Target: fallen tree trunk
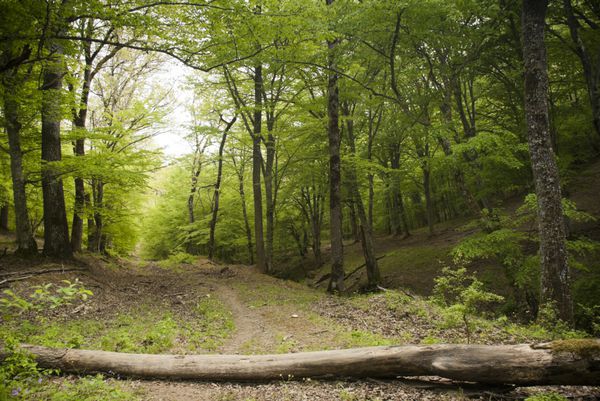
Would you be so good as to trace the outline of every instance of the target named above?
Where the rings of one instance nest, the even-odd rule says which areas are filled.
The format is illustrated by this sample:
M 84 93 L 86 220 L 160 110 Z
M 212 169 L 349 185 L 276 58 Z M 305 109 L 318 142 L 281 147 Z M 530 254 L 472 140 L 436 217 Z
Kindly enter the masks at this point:
M 449 344 L 427 345 L 386 346 L 289 354 L 244 356 L 240 355 L 164 355 L 132 354 L 100 351 L 69 349 L 57 349 L 28 345 L 22 347 L 34 355 L 40 367 L 76 373 L 111 372 L 127 377 L 206 380 L 211 381 L 259 381 L 284 379 L 349 377 L 360 378 L 394 378 L 400 376 L 439 376 L 455 380 L 495 384 L 509 384 L 530 385 L 547 384 L 596 385 L 600 383 L 600 340 L 568 340 L 536 345 L 455 345 Z

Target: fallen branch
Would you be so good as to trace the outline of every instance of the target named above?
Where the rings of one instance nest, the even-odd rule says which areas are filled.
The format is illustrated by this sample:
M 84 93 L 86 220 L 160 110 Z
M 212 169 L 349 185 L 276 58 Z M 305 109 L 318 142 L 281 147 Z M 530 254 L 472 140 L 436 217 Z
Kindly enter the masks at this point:
M 73 349 L 57 349 L 28 345 L 21 346 L 33 355 L 41 368 L 59 369 L 64 372 L 81 373 L 110 372 L 127 377 L 204 380 L 209 381 L 259 381 L 284 379 L 352 377 L 357 378 L 395 378 L 405 376 L 438 376 L 454 380 L 491 384 L 548 385 L 597 385 L 600 381 L 600 340 L 596 339 L 568 340 L 536 345 L 458 345 L 448 344 L 369 347 L 353 349 L 270 355 L 161 355 L 135 354 Z M 7 357 L 0 352 L 0 361 Z
M 5 277 L 9 276 L 26 274 L 30 275 L 38 275 L 52 273 L 61 273 L 75 271 L 83 271 L 87 269 L 81 268 L 57 268 L 55 269 L 34 270 L 32 271 L 22 271 L 10 272 L 0 273 L 0 277 Z
M 11 278 L 5 279 L 0 281 L 0 287 L 4 286 L 6 283 L 18 281 L 25 280 L 32 277 L 32 275 L 28 275 L 30 276 L 26 276 Z
M 366 267 L 366 262 L 354 269 L 354 270 L 344 277 L 345 280 L 349 279 L 349 278 L 361 269 L 365 267 Z M 313 284 L 313 287 L 319 286 L 318 285 L 331 277 L 331 273 L 326 273 L 328 274 L 323 275 L 320 279 Z M 387 256 L 385 253 L 384 255 L 377 257 L 376 258 L 377 261 L 382 259 Z

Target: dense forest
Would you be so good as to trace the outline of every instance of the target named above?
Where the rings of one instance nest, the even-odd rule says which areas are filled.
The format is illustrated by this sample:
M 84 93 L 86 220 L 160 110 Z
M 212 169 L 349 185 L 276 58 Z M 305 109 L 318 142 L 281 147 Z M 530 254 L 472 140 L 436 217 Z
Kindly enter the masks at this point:
M 391 288 L 431 296 L 463 321 L 469 343 L 479 330 L 468 321 L 468 315 L 504 316 L 520 324 L 544 323 L 579 337 L 600 335 L 599 185 L 600 125 L 600 4 L 594 0 L 395 0 L 214 0 L 200 1 L 88 0 L 5 0 L 0 3 L 0 219 L 5 261 L 21 268 L 44 260 L 69 264 L 82 260 L 126 260 L 168 266 L 193 264 L 200 259 L 228 265 L 253 265 L 260 274 L 314 284 L 322 292 L 341 295 L 387 292 Z M 185 141 L 187 151 L 168 155 L 158 141 Z M 414 289 L 405 267 L 419 266 L 428 264 L 414 281 L 429 283 Z M 190 118 L 182 129 L 174 126 L 182 109 Z M 425 250 L 417 255 L 401 253 L 403 246 Z M 88 294 L 82 288 L 68 296 Z

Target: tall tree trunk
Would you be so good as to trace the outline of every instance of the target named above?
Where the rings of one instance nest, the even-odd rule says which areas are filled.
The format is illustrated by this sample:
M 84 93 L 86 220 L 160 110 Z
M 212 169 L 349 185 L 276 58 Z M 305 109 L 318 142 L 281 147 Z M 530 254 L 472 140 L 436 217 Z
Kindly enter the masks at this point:
M 41 110 L 42 122 L 41 132 L 42 140 L 42 183 L 44 218 L 44 254 L 49 256 L 62 257 L 68 257 L 72 255 L 66 211 L 62 178 L 53 163 L 61 160 L 61 150 L 60 127 L 62 116 L 62 87 L 64 71 L 62 45 L 57 41 L 52 41 L 49 48 L 52 54 L 51 59 L 44 65 L 42 88 L 42 106 Z
M 272 270 L 273 264 L 274 227 L 275 207 L 275 195 L 273 185 L 273 175 L 275 159 L 275 139 L 272 133 L 273 129 L 273 120 L 267 121 L 267 138 L 265 142 L 266 144 L 266 159 L 264 172 L 265 188 L 266 235 L 266 239 L 265 243 L 266 247 L 266 263 L 268 271 Z
M 342 213 L 341 190 L 341 167 L 340 146 L 341 140 L 339 122 L 339 98 L 338 75 L 335 71 L 336 66 L 334 53 L 338 40 L 327 40 L 328 50 L 328 65 L 329 69 L 328 74 L 327 101 L 328 127 L 329 157 L 330 210 L 330 228 L 331 256 L 332 264 L 330 281 L 328 285 L 328 292 L 345 292 L 344 278 L 345 274 L 344 270 L 343 251 Z M 326 5 L 331 6 L 334 0 L 326 0 Z
M 374 249 L 372 235 L 372 230 L 369 224 L 367 216 L 359 189 L 359 185 L 356 172 L 356 168 L 353 164 L 349 169 L 349 178 L 352 196 L 360 224 L 359 230 L 361 243 L 365 260 L 365 264 L 367 273 L 367 290 L 372 291 L 377 290 L 381 281 L 377 260 Z M 353 155 L 356 155 L 355 141 L 353 127 L 353 120 L 349 117 L 349 113 L 345 113 L 346 121 L 347 134 L 350 150 Z
M 2 82 L 4 87 L 3 94 L 5 127 L 8 135 L 14 207 L 15 213 L 15 227 L 17 247 L 16 253 L 22 255 L 32 255 L 37 253 L 37 245 L 35 241 L 27 207 L 27 200 L 25 188 L 25 178 L 23 168 L 23 153 L 21 147 L 20 135 L 21 125 L 19 119 L 19 106 L 15 97 L 18 93 L 18 86 L 16 82 L 16 70 L 12 74 L 4 73 Z
M 215 245 L 215 233 L 218 216 L 222 174 L 223 162 L 223 153 L 228 133 L 236 120 L 235 116 L 227 125 L 222 135 L 218 153 L 218 160 L 217 177 L 215 185 L 215 191 L 210 228 L 208 248 L 208 256 L 211 261 L 214 257 Z
M 559 317 L 566 322 L 573 323 L 573 310 L 569 282 L 569 270 L 567 261 L 566 238 L 563 214 L 559 173 L 552 149 L 549 127 L 548 108 L 548 81 L 546 51 L 544 41 L 545 17 L 548 5 L 547 0 L 523 0 L 522 18 L 525 97 L 525 111 L 529 148 L 537 198 L 541 264 L 541 304 L 549 305 L 557 308 Z
M 84 71 L 83 81 L 79 109 L 74 115 L 73 121 L 73 125 L 77 130 L 78 137 L 74 142 L 73 150 L 76 157 L 80 157 L 85 156 L 85 138 L 81 136 L 85 132 L 89 94 L 91 82 L 91 65 L 86 63 Z M 71 245 L 73 252 L 81 252 L 82 248 L 83 232 L 83 213 L 85 209 L 85 189 L 83 177 L 75 177 L 74 181 L 75 187 L 74 207 L 71 234 Z
M 592 51 L 597 54 L 595 62 L 584 42 L 579 34 L 580 24 L 575 14 L 571 0 L 563 0 L 563 4 L 571 38 L 575 46 L 575 52 L 580 59 L 582 65 L 592 112 L 593 123 L 596 133 L 600 136 L 600 45 Z
M 255 241 L 256 253 L 256 264 L 259 271 L 264 273 L 268 273 L 269 266 L 267 264 L 265 252 L 263 222 L 262 194 L 261 181 L 261 168 L 262 162 L 261 143 L 262 121 L 262 96 L 263 88 L 262 65 L 258 64 L 255 68 L 254 75 L 254 102 L 253 135 L 252 172 L 253 188 L 254 220 Z

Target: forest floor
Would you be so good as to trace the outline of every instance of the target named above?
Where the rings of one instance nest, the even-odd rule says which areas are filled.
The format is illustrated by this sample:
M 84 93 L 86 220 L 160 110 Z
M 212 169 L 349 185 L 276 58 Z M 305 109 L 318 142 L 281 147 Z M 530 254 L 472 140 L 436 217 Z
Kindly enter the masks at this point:
M 463 328 L 446 322 L 442 311 L 420 296 L 391 291 L 375 295 L 361 295 L 340 298 L 326 295 L 321 289 L 313 289 L 301 284 L 261 275 L 248 266 L 218 265 L 201 258 L 192 264 L 171 264 L 83 256 L 75 262 L 64 264 L 42 259 L 24 261 L 8 256 L 0 259 L 0 274 L 15 272 L 26 279 L 8 283 L 15 294 L 26 297 L 35 285 L 53 283 L 56 288 L 65 280 L 81 282 L 95 294 L 87 300 L 35 314 L 24 314 L 2 323 L 0 335 L 39 345 L 131 352 L 188 354 L 193 353 L 236 353 L 243 354 L 280 353 L 391 344 L 452 342 L 463 344 L 466 340 Z M 51 376 L 40 385 L 33 386 L 25 399 L 48 400 L 88 399 L 93 400 L 299 400 L 459 400 L 463 399 L 502 400 L 522 399 L 532 394 L 554 392 L 578 400 L 591 400 L 600 398 L 600 387 L 484 387 L 441 379 L 403 378 L 397 380 L 305 381 L 286 380 L 258 384 L 133 380 L 107 376 L 87 378 L 66 375 Z M 476 343 L 513 343 L 542 341 L 551 335 L 540 328 L 523 327 L 503 321 L 492 321 L 480 319 L 472 339 Z M 39 274 L 27 273 L 51 269 L 80 270 Z

